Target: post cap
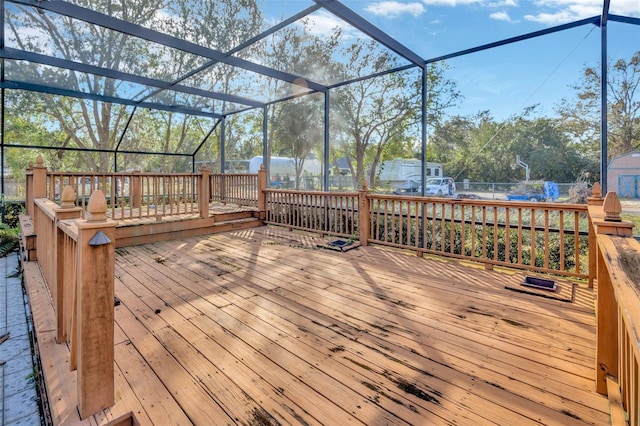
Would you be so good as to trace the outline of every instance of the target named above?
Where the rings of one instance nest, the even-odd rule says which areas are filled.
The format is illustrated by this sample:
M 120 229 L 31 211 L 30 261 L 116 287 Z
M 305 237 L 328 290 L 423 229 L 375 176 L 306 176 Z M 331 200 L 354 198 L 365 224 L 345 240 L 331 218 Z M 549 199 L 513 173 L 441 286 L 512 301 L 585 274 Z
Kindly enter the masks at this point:
M 66 185 L 63 190 L 62 195 L 61 193 L 60 207 L 64 209 L 73 208 L 75 207 L 76 194 L 71 185 Z
M 603 209 L 605 214 L 605 221 L 620 222 L 621 220 L 620 214 L 622 210 L 621 204 L 618 196 L 616 192 L 608 192 L 604 199 Z
M 88 203 L 85 218 L 87 222 L 106 222 L 107 205 L 105 196 L 102 190 L 96 190 L 92 192 L 92 193 Z

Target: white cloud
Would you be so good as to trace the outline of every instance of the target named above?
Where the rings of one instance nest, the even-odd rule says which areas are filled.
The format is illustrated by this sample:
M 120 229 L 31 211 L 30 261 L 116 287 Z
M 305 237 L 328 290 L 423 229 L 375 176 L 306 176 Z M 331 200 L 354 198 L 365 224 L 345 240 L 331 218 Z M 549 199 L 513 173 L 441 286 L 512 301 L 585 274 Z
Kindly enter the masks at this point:
M 555 25 L 595 16 L 601 15 L 603 4 L 602 0 L 538 0 L 535 5 L 541 10 L 539 13 L 526 15 L 524 19 L 549 25 Z M 637 0 L 616 0 L 611 2 L 609 13 L 629 16 L 640 16 L 640 2 Z
M 366 7 L 365 10 L 379 16 L 383 16 L 393 18 L 406 14 L 409 14 L 414 16 L 418 16 L 424 13 L 426 9 L 422 3 L 416 2 L 411 2 L 407 3 L 395 1 L 383 1 L 381 2 L 373 3 Z
M 511 18 L 508 13 L 503 11 L 504 12 L 496 12 L 489 15 L 490 18 L 495 20 L 499 20 L 508 22 L 512 22 Z
M 350 38 L 357 30 L 353 27 L 330 13 L 322 10 L 321 12 L 307 16 L 305 19 L 308 24 L 308 28 L 311 34 L 318 36 L 330 35 L 337 26 L 342 30 L 342 38 Z
M 469 4 L 480 4 L 485 3 L 486 0 L 423 0 L 427 6 L 453 6 Z
M 627 16 L 640 17 L 640 2 L 637 0 L 617 0 L 612 2 L 611 1 L 610 13 L 614 14 L 623 15 Z
M 602 5 L 598 5 L 591 1 L 566 0 L 550 1 L 546 0 L 538 3 L 546 10 L 536 14 L 531 14 L 525 15 L 525 19 L 529 21 L 537 22 L 549 25 L 555 25 L 595 16 L 600 15 L 602 11 Z
M 451 0 L 422 0 L 428 6 L 446 6 L 453 7 L 463 5 L 476 4 L 485 7 L 513 7 L 517 6 L 517 0 Z

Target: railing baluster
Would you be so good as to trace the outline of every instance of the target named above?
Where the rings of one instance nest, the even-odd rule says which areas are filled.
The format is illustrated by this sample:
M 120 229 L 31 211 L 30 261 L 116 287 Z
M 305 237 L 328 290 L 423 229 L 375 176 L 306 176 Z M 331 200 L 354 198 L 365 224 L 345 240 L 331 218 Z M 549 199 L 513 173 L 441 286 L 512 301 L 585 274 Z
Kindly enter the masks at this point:
M 544 268 L 547 269 L 549 268 L 549 253 L 550 255 L 549 248 L 549 210 L 545 208 L 544 213 L 545 226 L 544 235 Z
M 536 252 L 536 210 L 533 208 L 531 208 L 530 211 L 531 240 L 531 261 L 530 259 L 531 266 L 536 266 L 535 258 Z
M 493 257 L 494 261 L 498 261 L 498 234 L 499 230 L 498 223 L 498 209 L 497 207 L 493 207 L 493 242 Z
M 487 250 L 487 210 L 487 206 L 483 205 L 482 208 L 482 259 L 486 259 L 487 257 L 486 248 Z
M 581 269 L 580 262 L 580 234 L 579 215 L 576 211 L 574 214 L 574 242 L 575 264 L 575 270 L 577 274 L 580 274 Z

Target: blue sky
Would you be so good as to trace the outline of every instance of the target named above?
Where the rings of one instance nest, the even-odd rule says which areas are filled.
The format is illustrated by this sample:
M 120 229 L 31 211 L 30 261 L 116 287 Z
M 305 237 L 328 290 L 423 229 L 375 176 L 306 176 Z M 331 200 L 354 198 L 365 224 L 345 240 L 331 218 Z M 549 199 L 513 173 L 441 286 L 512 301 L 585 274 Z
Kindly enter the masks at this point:
M 343 0 L 344 4 L 426 59 L 601 14 L 603 0 L 427 0 L 389 1 Z M 542 113 L 552 114 L 556 104 L 564 97 L 571 97 L 575 92 L 568 87 L 579 81 L 581 71 L 586 66 L 598 66 L 600 58 L 600 30 L 591 24 L 560 33 L 450 60 L 448 76 L 456 81 L 464 98 L 460 107 L 451 113 L 467 115 L 487 109 L 498 119 L 521 114 L 525 107 L 538 103 Z M 610 22 L 608 31 L 610 59 L 628 58 L 636 51 L 640 50 L 640 26 Z M 640 17 L 640 0 L 611 0 L 610 14 Z M 323 14 L 317 28 L 328 28 L 342 24 L 329 14 Z

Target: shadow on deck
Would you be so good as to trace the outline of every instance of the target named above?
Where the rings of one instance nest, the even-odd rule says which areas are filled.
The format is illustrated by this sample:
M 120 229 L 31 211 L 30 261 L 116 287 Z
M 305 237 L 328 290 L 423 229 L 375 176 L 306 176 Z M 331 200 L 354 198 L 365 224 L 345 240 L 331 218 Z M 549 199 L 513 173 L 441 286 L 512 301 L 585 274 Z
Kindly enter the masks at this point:
M 368 424 L 582 424 L 609 424 L 608 400 L 594 391 L 595 325 L 593 290 L 577 285 L 572 304 L 511 291 L 504 287 L 522 281 L 523 273 L 506 270 L 489 271 L 460 262 L 417 257 L 398 250 L 367 246 L 344 252 L 317 248 L 328 241 L 308 234 L 288 232 L 282 228 L 264 227 L 117 249 L 115 292 L 121 303 L 115 307 L 116 405 L 86 420 L 86 424 L 131 424 L 132 417 L 140 424 Z M 53 309 L 36 262 L 26 262 L 25 271 L 52 412 L 56 425 L 77 423 L 75 372 L 69 372 L 67 345 L 56 345 L 52 337 Z

